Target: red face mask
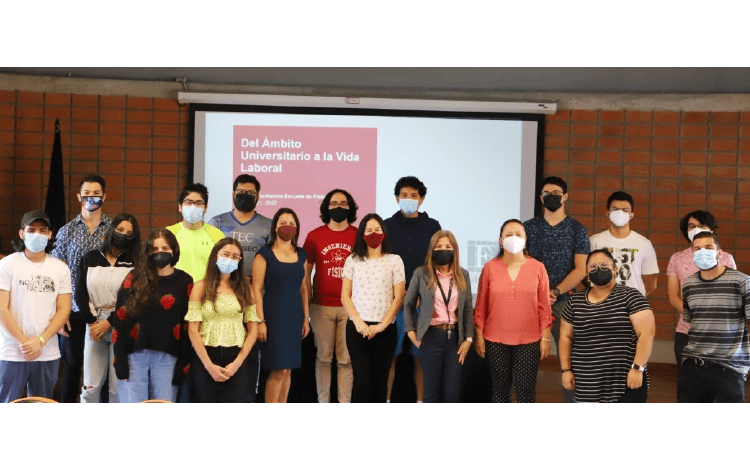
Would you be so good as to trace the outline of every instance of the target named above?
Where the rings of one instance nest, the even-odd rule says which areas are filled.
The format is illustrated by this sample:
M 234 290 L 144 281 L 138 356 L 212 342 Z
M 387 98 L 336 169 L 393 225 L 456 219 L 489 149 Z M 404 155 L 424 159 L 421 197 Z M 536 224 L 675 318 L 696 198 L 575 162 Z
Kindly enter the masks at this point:
M 297 231 L 297 226 L 285 225 L 283 226 L 279 226 L 276 231 L 277 235 L 280 239 L 284 241 L 288 241 L 292 239 L 296 235 Z
M 384 237 L 384 233 L 376 233 L 374 232 L 363 236 L 363 240 L 367 243 L 368 246 L 374 249 L 378 247 L 382 244 Z

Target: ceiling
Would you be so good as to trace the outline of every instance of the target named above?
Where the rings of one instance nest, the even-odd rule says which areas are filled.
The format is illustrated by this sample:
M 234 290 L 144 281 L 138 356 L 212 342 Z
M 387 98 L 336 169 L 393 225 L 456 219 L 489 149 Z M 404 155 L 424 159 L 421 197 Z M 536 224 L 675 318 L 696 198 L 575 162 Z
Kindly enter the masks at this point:
M 178 67 L 143 68 L 63 68 L 0 68 L 0 73 L 83 78 L 116 79 L 173 82 L 178 78 L 186 78 L 188 83 L 200 83 L 218 85 L 303 87 L 327 88 L 444 90 L 467 91 L 542 92 L 634 93 L 750 93 L 750 68 L 500 68 L 279 68 L 216 68 Z

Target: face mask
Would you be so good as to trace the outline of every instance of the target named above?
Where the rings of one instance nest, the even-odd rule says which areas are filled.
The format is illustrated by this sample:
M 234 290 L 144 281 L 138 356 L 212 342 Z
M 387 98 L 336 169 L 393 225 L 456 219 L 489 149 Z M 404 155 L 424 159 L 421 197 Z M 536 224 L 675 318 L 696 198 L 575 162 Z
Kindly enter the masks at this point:
M 697 267 L 702 270 L 709 270 L 715 267 L 718 263 L 717 255 L 718 251 L 703 248 L 699 250 L 694 252 L 694 262 Z
M 609 216 L 610 220 L 615 226 L 619 227 L 623 227 L 628 224 L 630 220 L 630 215 L 621 210 L 611 211 Z
M 158 268 L 163 268 L 172 263 L 172 253 L 166 252 L 156 252 L 158 253 L 151 254 L 150 257 L 152 264 Z
M 612 271 L 609 269 L 604 269 L 598 266 L 597 268 L 589 272 L 589 280 L 595 285 L 600 286 L 604 286 L 608 285 L 611 281 L 613 277 Z
M 248 194 L 237 194 L 234 199 L 234 204 L 236 209 L 242 212 L 251 212 L 255 209 L 256 205 L 256 198 Z
M 549 195 L 543 197 L 543 206 L 550 211 L 553 212 L 557 211 L 562 205 L 562 195 L 547 194 Z
M 49 241 L 49 237 L 39 233 L 25 233 L 24 240 L 24 244 L 27 249 L 33 253 L 39 253 L 43 251 L 46 247 Z
M 688 237 L 691 242 L 692 242 L 694 238 L 698 233 L 705 232 L 710 232 L 710 230 L 705 228 L 697 227 L 687 232 L 688 233 Z
M 368 246 L 374 249 L 380 246 L 382 243 L 385 235 L 382 233 L 376 233 L 374 232 L 363 236 L 363 240 L 367 243 Z
M 432 253 L 432 259 L 434 263 L 441 266 L 443 265 L 447 265 L 453 262 L 455 253 L 454 250 L 434 250 Z
M 92 212 L 98 210 L 101 206 L 103 201 L 103 197 L 97 197 L 93 196 L 91 197 L 81 197 L 81 204 L 83 209 L 87 211 Z
M 348 218 L 350 213 L 349 209 L 341 208 L 342 207 L 337 207 L 333 209 L 329 209 L 328 214 L 331 219 L 338 223 L 342 222 Z
M 204 209 L 193 206 L 189 206 L 183 205 L 182 209 L 182 213 L 184 220 L 191 224 L 194 224 L 200 221 L 203 217 Z
M 399 201 L 399 205 L 402 212 L 407 215 L 411 215 L 417 212 L 419 204 L 419 200 L 401 198 Z
M 285 225 L 283 226 L 279 226 L 276 231 L 278 238 L 284 241 L 288 241 L 292 239 L 296 235 L 297 231 L 297 226 Z
M 506 250 L 512 254 L 516 254 L 522 251 L 525 246 L 526 240 L 518 236 L 514 235 L 503 239 L 503 249 Z
M 230 274 L 236 270 L 237 270 L 239 262 L 231 259 L 222 257 L 218 257 L 216 263 L 218 268 L 222 274 Z
M 125 248 L 132 242 L 134 238 L 129 238 L 124 234 L 117 232 L 113 232 L 112 237 L 112 243 L 116 248 L 121 249 Z

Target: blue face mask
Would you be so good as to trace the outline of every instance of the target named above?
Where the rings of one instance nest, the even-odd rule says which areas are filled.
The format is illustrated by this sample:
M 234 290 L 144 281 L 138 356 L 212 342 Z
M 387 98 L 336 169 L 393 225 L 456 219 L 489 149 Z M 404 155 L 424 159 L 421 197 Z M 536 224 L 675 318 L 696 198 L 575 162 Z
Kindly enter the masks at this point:
M 222 274 L 230 274 L 236 270 L 237 270 L 239 262 L 228 258 L 222 257 L 218 257 L 216 263 L 218 268 Z
M 39 233 L 25 233 L 24 238 L 24 244 L 27 249 L 33 253 L 39 253 L 43 251 L 46 247 L 49 241 L 49 237 Z
M 401 198 L 399 201 L 400 210 L 407 215 L 411 215 L 417 212 L 419 204 L 419 200 Z
M 92 212 L 98 210 L 101 206 L 103 201 L 103 197 L 94 196 L 89 197 L 81 197 L 82 208 L 87 211 Z
M 204 209 L 194 206 L 190 206 L 184 205 L 182 207 L 182 214 L 184 219 L 189 223 L 194 224 L 201 220 L 203 216 Z
M 697 267 L 702 270 L 709 270 L 715 267 L 718 263 L 717 250 L 712 250 L 704 248 L 694 252 L 694 262 Z

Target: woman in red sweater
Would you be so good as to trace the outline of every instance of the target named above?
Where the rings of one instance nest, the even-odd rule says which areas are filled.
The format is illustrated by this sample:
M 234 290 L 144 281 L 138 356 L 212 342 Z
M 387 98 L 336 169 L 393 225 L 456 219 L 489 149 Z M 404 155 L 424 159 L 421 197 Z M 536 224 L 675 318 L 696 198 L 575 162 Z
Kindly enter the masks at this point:
M 536 380 L 539 362 L 549 355 L 552 320 L 549 293 L 549 280 L 544 264 L 528 256 L 525 248 L 526 234 L 522 221 L 511 219 L 502 224 L 500 239 L 500 252 L 498 256 L 485 264 L 480 277 L 475 314 L 475 348 L 480 357 L 487 357 L 490 369 L 493 393 L 493 402 L 511 402 L 511 385 L 515 389 L 518 402 L 536 402 Z

